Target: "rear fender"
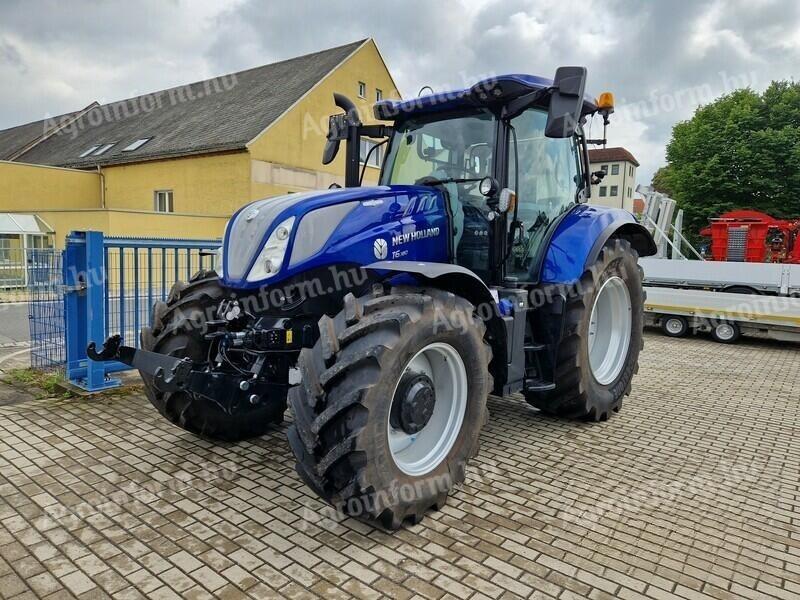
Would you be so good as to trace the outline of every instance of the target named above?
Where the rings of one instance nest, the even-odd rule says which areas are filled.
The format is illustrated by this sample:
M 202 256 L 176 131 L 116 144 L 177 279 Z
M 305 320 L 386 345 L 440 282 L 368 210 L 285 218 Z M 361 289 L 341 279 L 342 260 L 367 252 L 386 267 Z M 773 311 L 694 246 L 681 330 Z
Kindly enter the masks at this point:
M 486 324 L 489 335 L 488 340 L 493 350 L 493 358 L 490 369 L 495 381 L 495 393 L 503 386 L 507 378 L 507 338 L 506 329 L 499 312 L 494 296 L 483 280 L 470 270 L 457 265 L 444 263 L 430 263 L 406 261 L 382 261 L 371 264 L 366 268 L 384 280 L 413 278 L 422 285 L 448 291 L 469 301 L 476 307 L 476 313 Z

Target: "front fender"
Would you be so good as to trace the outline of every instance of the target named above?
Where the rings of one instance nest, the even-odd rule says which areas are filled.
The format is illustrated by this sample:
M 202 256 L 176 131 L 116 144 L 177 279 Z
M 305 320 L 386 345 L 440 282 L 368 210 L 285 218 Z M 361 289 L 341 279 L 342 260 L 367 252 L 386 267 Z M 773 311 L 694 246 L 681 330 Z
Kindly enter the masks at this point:
M 466 299 L 477 307 L 484 305 L 496 306 L 494 297 L 484 281 L 477 276 L 473 271 L 454 264 L 444 263 L 404 261 L 381 261 L 372 263 L 366 267 L 367 269 L 390 277 L 409 274 L 432 284 L 433 287 L 449 291 Z
M 588 205 L 579 205 L 562 219 L 550 240 L 542 265 L 540 282 L 550 284 L 570 284 L 576 282 L 588 267 L 594 264 L 604 244 L 614 235 L 628 240 L 641 257 L 656 254 L 656 247 L 651 235 L 636 219 L 632 213 L 619 209 Z

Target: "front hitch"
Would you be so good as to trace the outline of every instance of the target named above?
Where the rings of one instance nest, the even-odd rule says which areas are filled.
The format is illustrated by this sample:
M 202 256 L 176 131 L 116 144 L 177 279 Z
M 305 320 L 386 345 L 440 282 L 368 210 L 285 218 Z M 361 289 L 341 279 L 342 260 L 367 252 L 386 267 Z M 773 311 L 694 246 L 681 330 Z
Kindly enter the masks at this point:
M 121 335 L 113 335 L 106 340 L 101 351 L 97 351 L 95 343 L 90 343 L 87 348 L 87 357 L 94 361 L 105 361 L 116 360 L 139 370 L 141 374 L 152 377 L 154 386 L 163 392 L 184 392 L 207 398 L 216 404 L 227 413 L 231 414 L 241 406 L 257 404 L 272 397 L 277 393 L 285 394 L 288 385 L 269 382 L 259 377 L 245 378 L 240 374 L 234 374 L 222 371 L 212 371 L 206 363 L 195 363 L 187 358 L 179 358 L 122 345 Z
M 87 355 L 91 360 L 99 362 L 115 360 L 137 369 L 142 373 L 152 376 L 157 387 L 164 392 L 170 392 L 183 390 L 187 387 L 194 365 L 190 359 L 180 359 L 123 345 L 121 335 L 113 335 L 104 342 L 102 350 L 98 353 L 94 341 L 87 346 Z

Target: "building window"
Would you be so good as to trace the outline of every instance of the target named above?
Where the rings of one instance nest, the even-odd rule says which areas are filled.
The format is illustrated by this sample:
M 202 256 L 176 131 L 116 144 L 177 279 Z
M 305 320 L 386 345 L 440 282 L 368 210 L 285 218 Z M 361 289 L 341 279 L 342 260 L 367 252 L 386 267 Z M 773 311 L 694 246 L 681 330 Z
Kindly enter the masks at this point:
M 611 167 L 611 175 L 618 175 L 619 173 L 619 169 L 620 165 L 618 164 L 613 164 Z
M 632 188 L 629 186 L 627 190 L 627 194 L 630 199 L 632 196 Z
M 85 151 L 81 154 L 78 156 L 81 158 L 85 157 L 96 151 L 101 146 L 98 144 L 92 146 Z
M 12 237 L 16 239 L 19 236 L 13 236 L 5 234 L 0 235 L 0 262 L 5 263 L 10 263 L 12 260 Z
M 600 186 L 599 191 L 600 198 L 601 197 L 606 197 L 607 195 L 607 187 L 605 186 Z
M 383 94 L 382 90 L 378 89 L 376 89 L 376 102 L 381 102 L 383 99 Z
M 366 98 L 366 93 L 367 87 L 365 83 L 360 81 L 358 83 L 358 96 L 361 98 Z
M 608 165 L 606 164 L 601 166 L 601 171 L 608 173 Z
M 629 165 L 629 176 L 633 177 L 633 165 Z
M 618 194 L 618 186 L 614 185 L 615 186 L 610 186 L 610 197 L 616 197 Z
M 158 190 L 154 192 L 154 208 L 155 212 L 170 213 L 174 212 L 173 194 L 173 190 Z
M 113 143 L 108 143 L 101 146 L 93 153 L 93 156 L 98 156 L 104 154 L 109 150 L 116 145 L 117 142 L 111 142 Z
M 121 150 L 124 152 L 129 152 L 137 150 L 151 140 L 153 138 L 140 138 L 133 142 Z
M 371 149 L 379 144 L 368 139 L 362 138 L 360 142 L 360 160 L 362 164 L 366 161 L 366 164 L 371 166 L 380 168 L 383 161 L 383 156 L 384 146 L 382 145 L 370 153 Z

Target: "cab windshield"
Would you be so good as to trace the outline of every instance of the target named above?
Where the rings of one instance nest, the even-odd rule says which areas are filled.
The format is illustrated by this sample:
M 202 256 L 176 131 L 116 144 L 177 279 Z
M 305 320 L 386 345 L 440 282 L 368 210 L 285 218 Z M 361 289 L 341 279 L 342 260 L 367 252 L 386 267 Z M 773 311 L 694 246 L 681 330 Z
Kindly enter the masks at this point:
M 382 176 L 382 184 L 414 184 L 439 183 L 447 188 L 452 201 L 483 206 L 486 200 L 479 193 L 477 183 L 484 177 L 492 174 L 496 131 L 496 119 L 489 111 L 477 110 L 469 113 L 461 113 L 450 118 L 443 118 L 439 115 L 427 115 L 423 117 L 410 119 L 396 125 L 393 139 Z
M 484 278 L 489 276 L 489 222 L 487 217 L 489 210 L 485 197 L 479 191 L 479 180 L 494 174 L 495 147 L 497 127 L 496 116 L 485 110 L 477 109 L 469 112 L 461 112 L 449 118 L 440 114 L 414 118 L 397 124 L 382 176 L 382 184 L 411 184 L 436 186 L 443 189 L 452 223 L 451 234 L 455 262 Z

